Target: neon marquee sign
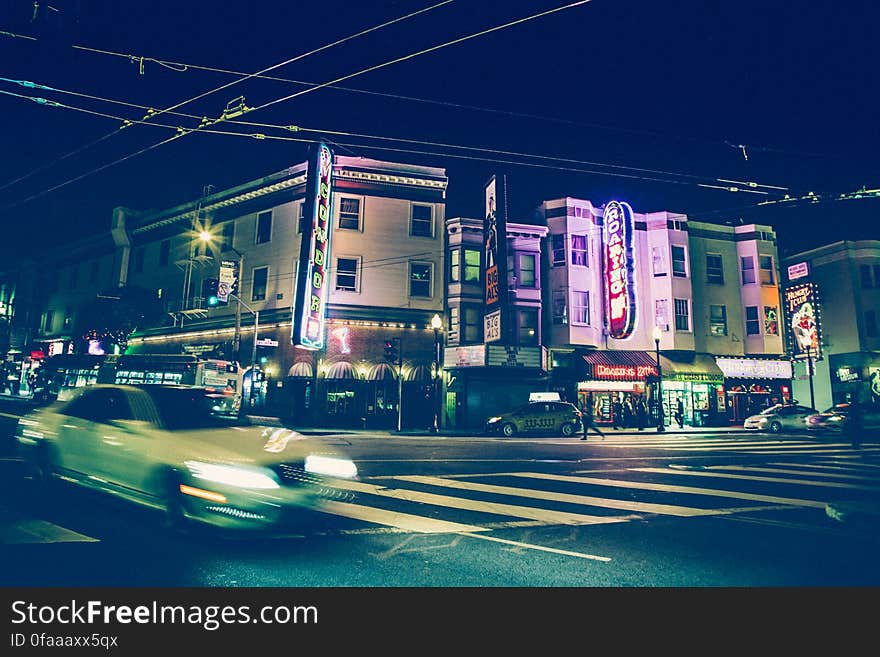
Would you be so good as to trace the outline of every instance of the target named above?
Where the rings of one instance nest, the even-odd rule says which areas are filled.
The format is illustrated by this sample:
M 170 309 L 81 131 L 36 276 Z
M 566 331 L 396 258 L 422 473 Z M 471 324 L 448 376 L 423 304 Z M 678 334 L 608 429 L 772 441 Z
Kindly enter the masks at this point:
M 331 219 L 331 207 L 333 154 L 330 148 L 322 143 L 318 148 L 310 164 L 304 221 L 309 221 L 312 225 L 303 227 L 293 329 L 292 344 L 308 349 L 319 350 L 324 348 L 324 332 L 328 289 L 327 272 L 329 268 L 332 226 Z
M 593 366 L 593 377 L 597 379 L 630 380 L 644 380 L 650 376 L 657 376 L 657 370 L 655 366 L 645 365 L 616 365 L 612 366 L 601 364 L 597 364 Z
M 634 330 L 636 315 L 633 246 L 633 211 L 627 203 L 612 201 L 606 206 L 603 216 L 603 236 L 606 321 L 609 336 L 616 339 L 624 339 L 630 336 Z

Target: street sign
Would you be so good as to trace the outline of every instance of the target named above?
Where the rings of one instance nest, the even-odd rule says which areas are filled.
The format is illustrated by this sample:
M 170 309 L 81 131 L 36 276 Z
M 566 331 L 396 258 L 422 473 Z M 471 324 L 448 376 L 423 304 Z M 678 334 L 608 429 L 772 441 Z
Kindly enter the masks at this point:
M 228 302 L 228 299 L 230 291 L 230 283 L 225 281 L 219 281 L 217 289 L 217 297 L 220 302 Z
M 269 338 L 264 338 L 256 340 L 256 346 L 260 346 L 277 347 L 279 343 L 278 340 L 273 339 Z
M 501 339 L 501 310 L 499 309 L 485 315 L 484 318 L 484 334 L 486 343 L 497 341 Z

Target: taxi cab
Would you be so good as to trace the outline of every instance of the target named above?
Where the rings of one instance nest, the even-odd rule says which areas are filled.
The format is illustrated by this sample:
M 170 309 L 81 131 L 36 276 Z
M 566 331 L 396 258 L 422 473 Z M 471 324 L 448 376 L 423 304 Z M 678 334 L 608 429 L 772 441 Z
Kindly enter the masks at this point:
M 581 412 L 576 406 L 568 402 L 556 401 L 532 401 L 509 412 L 488 418 L 484 429 L 485 433 L 499 433 L 505 436 L 510 437 L 520 433 L 545 433 L 557 435 L 572 436 L 581 431 Z

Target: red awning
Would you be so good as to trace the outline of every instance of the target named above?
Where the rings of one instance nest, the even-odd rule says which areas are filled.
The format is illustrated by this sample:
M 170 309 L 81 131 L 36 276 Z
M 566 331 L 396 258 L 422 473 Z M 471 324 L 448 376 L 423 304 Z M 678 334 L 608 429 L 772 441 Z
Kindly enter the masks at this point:
M 656 359 L 645 351 L 596 351 L 584 355 L 583 358 L 590 367 L 593 379 L 602 380 L 629 381 L 645 381 L 648 376 L 655 376 L 657 372 Z

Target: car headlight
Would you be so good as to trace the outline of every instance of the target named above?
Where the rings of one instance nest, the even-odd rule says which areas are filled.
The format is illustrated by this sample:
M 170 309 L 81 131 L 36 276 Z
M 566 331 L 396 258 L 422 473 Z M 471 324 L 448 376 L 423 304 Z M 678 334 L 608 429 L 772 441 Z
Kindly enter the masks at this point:
M 501 421 L 501 416 L 496 416 L 489 418 L 487 421 L 488 424 L 495 423 Z
M 357 476 L 357 469 L 355 464 L 351 460 L 314 455 L 310 455 L 306 457 L 304 467 L 305 471 L 310 473 L 341 478 L 353 478 Z
M 194 461 L 186 461 L 185 464 L 194 478 L 240 488 L 265 489 L 272 489 L 281 487 L 272 472 L 226 465 L 205 463 Z
M 828 418 L 829 423 L 830 422 L 838 422 L 842 421 L 845 417 L 838 415 L 833 415 Z

